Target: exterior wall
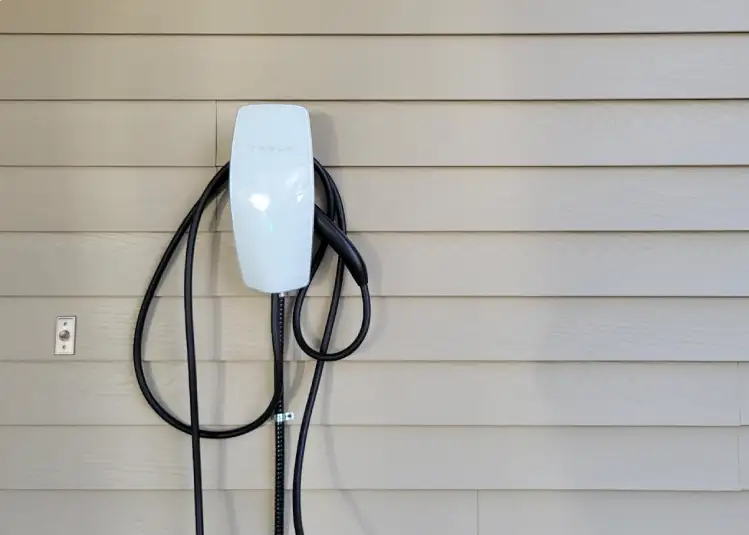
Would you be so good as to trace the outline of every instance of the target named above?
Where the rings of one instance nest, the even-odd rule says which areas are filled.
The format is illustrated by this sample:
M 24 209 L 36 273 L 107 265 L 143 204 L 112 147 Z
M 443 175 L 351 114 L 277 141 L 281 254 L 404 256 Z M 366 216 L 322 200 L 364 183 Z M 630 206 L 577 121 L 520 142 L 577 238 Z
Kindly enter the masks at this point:
M 0 532 L 9 535 L 181 535 L 192 531 L 190 440 L 162 424 L 139 396 L 131 366 L 132 327 L 143 290 L 168 238 L 228 151 L 235 112 L 244 101 L 284 100 L 306 104 L 313 116 L 315 153 L 340 184 L 355 239 L 370 262 L 375 315 L 369 340 L 356 356 L 328 367 L 307 453 L 304 501 L 307 534 L 543 535 L 739 535 L 749 521 L 749 436 L 746 425 L 749 412 L 749 167 L 749 4 L 744 0 L 456 0 L 275 2 L 255 0 L 1 0 L 0 5 L 0 395 Z M 270 393 L 268 300 L 245 291 L 236 268 L 228 209 L 212 230 L 207 221 L 196 259 L 196 311 L 203 423 L 235 425 L 255 416 Z M 269 533 L 271 523 L 272 429 L 268 426 L 245 438 L 204 444 L 208 533 Z M 161 397 L 183 418 L 188 414 L 180 290 L 181 268 L 162 287 L 145 350 Z M 54 318 L 77 314 L 80 336 L 75 357 L 53 356 Z M 346 344 L 359 324 L 359 303 L 350 284 L 337 341 Z M 291 407 L 300 414 L 312 366 L 296 362 Z M 319 327 L 326 287 L 316 284 L 310 306 L 309 329 Z

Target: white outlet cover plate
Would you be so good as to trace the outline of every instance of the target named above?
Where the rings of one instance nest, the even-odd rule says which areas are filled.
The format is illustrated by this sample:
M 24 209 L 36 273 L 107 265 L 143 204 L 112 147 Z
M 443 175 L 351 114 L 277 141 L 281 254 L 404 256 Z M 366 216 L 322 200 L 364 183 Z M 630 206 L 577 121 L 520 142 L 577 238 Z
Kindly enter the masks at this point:
M 55 355 L 75 355 L 76 320 L 76 316 L 61 316 L 57 317 L 55 335 Z M 60 335 L 65 331 L 69 332 L 69 337 L 66 339 L 62 339 Z

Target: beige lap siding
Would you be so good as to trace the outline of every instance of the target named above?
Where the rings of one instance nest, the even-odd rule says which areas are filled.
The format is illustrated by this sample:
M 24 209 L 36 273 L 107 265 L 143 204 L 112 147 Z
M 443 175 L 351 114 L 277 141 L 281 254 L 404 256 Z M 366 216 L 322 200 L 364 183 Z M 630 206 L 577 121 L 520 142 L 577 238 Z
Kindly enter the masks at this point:
M 310 436 L 304 483 L 307 534 L 598 535 L 743 534 L 748 523 L 749 411 L 749 272 L 749 154 L 743 142 L 749 135 L 749 8 L 744 0 L 416 1 L 285 3 L 233 0 L 1 1 L 0 8 L 0 354 L 0 532 L 10 535 L 181 535 L 192 530 L 190 440 L 163 424 L 141 398 L 131 371 L 132 329 L 140 297 L 170 235 L 216 169 L 228 159 L 235 112 L 243 103 L 279 100 L 304 104 L 312 114 L 315 153 L 340 185 L 354 238 L 369 262 L 374 312 L 370 337 L 355 356 L 327 368 Z M 224 205 L 217 221 L 206 216 L 199 239 L 195 283 L 202 423 L 233 426 L 256 417 L 270 394 L 268 299 L 244 288 L 236 266 L 230 214 Z M 208 532 L 266 532 L 271 529 L 272 431 L 267 427 L 239 440 L 203 443 Z M 145 352 L 159 393 L 180 417 L 188 415 L 179 267 L 165 280 L 154 308 Z M 76 314 L 80 325 L 75 356 L 53 355 L 54 317 Z M 313 367 L 289 353 L 289 409 L 301 412 Z M 349 283 L 335 343 L 343 347 L 357 331 L 361 305 Z M 313 285 L 304 327 L 314 337 L 327 305 L 329 272 Z M 299 421 L 290 425 L 292 451 Z

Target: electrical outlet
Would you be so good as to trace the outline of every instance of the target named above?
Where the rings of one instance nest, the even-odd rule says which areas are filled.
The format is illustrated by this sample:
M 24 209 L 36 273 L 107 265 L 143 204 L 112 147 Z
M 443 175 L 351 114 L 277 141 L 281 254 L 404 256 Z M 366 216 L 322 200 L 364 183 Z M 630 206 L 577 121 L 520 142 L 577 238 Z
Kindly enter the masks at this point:
M 76 316 L 65 316 L 61 317 L 57 317 L 55 336 L 55 355 L 75 355 L 75 349 L 76 321 Z

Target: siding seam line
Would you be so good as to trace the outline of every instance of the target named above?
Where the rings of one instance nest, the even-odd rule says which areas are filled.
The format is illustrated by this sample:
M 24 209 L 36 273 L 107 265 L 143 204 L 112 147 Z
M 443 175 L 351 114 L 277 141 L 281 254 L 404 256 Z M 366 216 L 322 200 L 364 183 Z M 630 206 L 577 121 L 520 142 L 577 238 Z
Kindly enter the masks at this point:
M 480 502 L 480 496 L 481 490 L 477 489 L 476 492 L 476 535 L 480 535 L 481 530 L 480 525 L 481 525 Z
M 742 364 L 740 360 L 737 364 L 737 377 L 736 386 L 737 390 L 738 410 L 739 417 L 738 432 L 736 437 L 737 459 L 737 487 L 739 492 L 744 491 L 742 472 L 742 454 L 741 441 L 743 417 L 742 412 L 742 401 L 741 372 Z
M 214 145 L 213 160 L 213 164 L 214 170 L 218 165 L 218 158 L 219 140 L 218 142 L 219 134 L 219 119 L 218 114 L 219 108 L 219 104 L 218 100 L 214 100 Z

